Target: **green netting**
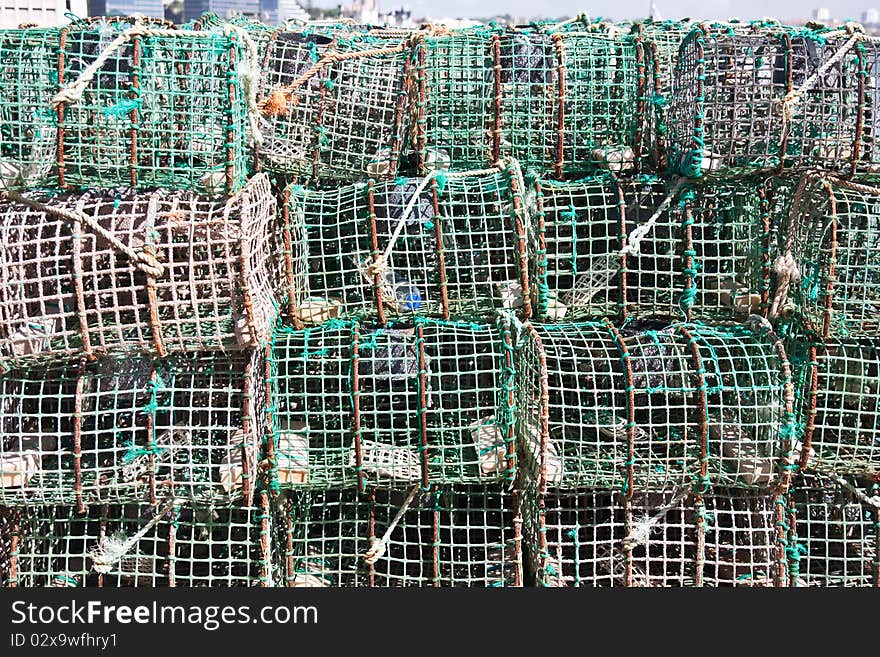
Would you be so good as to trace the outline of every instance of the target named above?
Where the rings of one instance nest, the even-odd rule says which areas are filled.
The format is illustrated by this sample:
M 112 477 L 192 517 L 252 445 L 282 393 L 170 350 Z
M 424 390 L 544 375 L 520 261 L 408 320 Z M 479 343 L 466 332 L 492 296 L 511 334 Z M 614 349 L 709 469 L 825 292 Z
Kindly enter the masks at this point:
M 697 26 L 684 41 L 676 69 L 671 109 L 671 163 L 685 175 L 696 176 L 733 174 L 761 169 L 818 167 L 848 173 L 852 171 L 875 172 L 880 164 L 880 143 L 875 132 L 879 97 L 876 90 L 876 78 L 880 61 L 880 39 L 857 32 L 785 27 L 778 24 L 759 23 L 750 25 L 717 24 Z
M 155 501 L 170 493 L 182 499 L 214 504 L 252 498 L 258 479 L 258 452 L 262 439 L 265 408 L 264 364 L 257 354 L 232 357 L 188 355 L 152 363 L 147 359 L 122 360 L 102 359 L 93 364 L 53 366 L 8 372 L 0 381 L 0 505 L 69 504 L 81 507 L 106 503 Z
M 878 487 L 868 484 L 862 489 L 859 484 L 844 481 L 845 486 L 831 479 L 802 476 L 796 480 L 790 498 L 788 525 L 791 536 L 790 543 L 796 551 L 791 572 L 791 585 L 800 587 L 813 586 L 880 587 L 880 557 L 877 552 L 880 541 L 880 497 Z
M 539 494 L 535 482 L 526 484 L 522 502 L 524 558 L 536 585 L 548 587 L 669 587 L 690 586 L 761 587 L 784 586 L 786 582 L 785 550 L 780 545 L 776 524 L 776 506 L 773 496 L 726 489 L 714 489 L 699 498 L 689 491 L 637 493 L 627 500 L 609 492 L 589 491 Z
M 407 111 L 409 51 L 407 39 L 352 39 L 341 36 L 335 37 L 306 30 L 275 32 L 264 50 L 260 86 L 261 130 L 265 139 L 259 150 L 260 163 L 267 169 L 306 178 L 351 180 L 367 177 L 394 177 L 410 117 Z
M 18 543 L 18 553 L 12 557 L 7 586 L 30 587 L 190 587 L 273 586 L 279 573 L 273 562 L 271 511 L 266 502 L 258 508 L 212 507 L 191 507 L 184 504 L 165 503 L 158 508 L 139 504 L 96 506 L 80 516 L 72 507 L 33 507 L 19 514 L 15 529 Z
M 545 320 L 571 320 L 609 316 L 622 318 L 657 317 L 717 320 L 741 318 L 760 311 L 770 280 L 770 259 L 764 257 L 772 240 L 769 208 L 762 203 L 768 193 L 761 181 L 722 182 L 702 185 L 670 184 L 652 175 L 620 180 L 608 174 L 571 182 L 535 181 L 534 227 L 530 246 L 536 317 Z
M 11 561 L 14 552 L 13 537 L 13 529 L 18 516 L 18 512 L 10 508 L 0 506 L 0 586 L 4 586 L 8 580 Z
M 602 323 L 527 325 L 516 359 L 518 434 L 524 457 L 524 468 L 544 486 L 571 488 L 581 486 L 617 490 L 629 494 L 685 486 L 767 487 L 787 479 L 792 460 L 799 452 L 790 367 L 780 340 L 764 324 L 718 326 L 633 322 L 617 330 L 608 322 Z
M 639 74 L 639 63 L 644 57 L 636 38 L 612 32 L 575 30 L 554 32 L 526 29 L 499 31 L 476 28 L 470 31 L 421 39 L 416 49 L 418 85 L 414 142 L 420 171 L 425 172 L 437 167 L 468 168 L 494 162 L 501 157 L 516 157 L 523 165 L 560 175 L 604 166 L 616 170 L 633 169 L 639 156 L 637 147 L 640 116 L 644 108 L 645 76 Z
M 369 488 L 363 492 L 350 488 L 321 491 L 291 491 L 280 499 L 281 517 L 277 524 L 274 546 L 283 556 L 283 585 L 294 587 L 360 587 L 447 586 L 501 587 L 522 585 L 521 539 L 516 519 L 518 514 L 516 495 L 496 487 L 466 486 L 435 486 L 426 492 L 415 488 Z
M 661 171 L 667 169 L 667 151 L 669 118 L 668 113 L 673 91 L 673 72 L 678 59 L 679 49 L 684 39 L 692 29 L 692 23 L 686 19 L 682 21 L 657 21 L 647 20 L 637 22 L 631 29 L 634 34 L 638 34 L 643 45 L 647 84 L 645 90 L 646 105 L 643 115 L 642 150 L 650 160 L 655 170 Z
M 801 337 L 790 348 L 793 361 L 798 364 L 798 410 L 799 422 L 803 427 L 803 440 L 807 451 L 801 456 L 800 467 L 824 474 L 872 477 L 880 476 L 880 343 L 877 338 L 841 341 L 836 340 L 822 341 Z
M 0 176 L 4 187 L 38 186 L 103 187 L 122 185 L 195 189 L 214 194 L 236 192 L 244 184 L 246 172 L 247 97 L 244 80 L 254 67 L 243 31 L 187 32 L 149 25 L 135 25 L 130 21 L 111 19 L 53 29 L 0 30 L 0 83 L 5 91 L 0 101 Z M 130 37 L 123 41 L 116 40 L 125 33 Z M 95 72 L 88 67 L 101 63 Z
M 497 327 L 423 319 L 381 327 L 357 321 L 333 321 L 316 328 L 295 331 L 284 328 L 277 330 L 269 356 L 269 395 L 270 433 L 267 440 L 270 485 L 323 487 L 381 482 L 385 484 L 483 482 L 502 479 L 512 480 L 515 473 L 513 348 L 509 320 L 502 316 Z
M 777 282 L 772 312 L 783 313 L 789 303 L 797 307 L 812 329 L 824 337 L 843 339 L 880 336 L 880 269 L 877 265 L 880 254 L 880 188 L 842 180 L 825 179 L 808 175 L 801 179 L 792 206 L 787 231 L 787 243 L 777 265 Z
M 300 249 L 307 251 L 307 277 L 302 276 L 303 265 L 292 256 L 286 263 L 293 323 L 322 321 L 329 317 L 378 316 L 383 323 L 387 317 L 417 315 L 487 320 L 498 307 L 518 307 L 527 304 L 526 227 L 520 170 L 514 161 L 496 169 L 457 173 L 435 172 L 423 179 L 400 178 L 393 182 L 367 182 L 318 192 L 295 186 L 288 187 L 284 221 L 295 256 Z
M 224 201 L 182 192 L 136 193 L 125 189 L 94 191 L 52 197 L 34 194 L 0 202 L 0 360 L 12 363 L 123 350 L 159 353 L 200 350 L 239 349 L 266 343 L 277 313 L 267 236 L 276 217 L 275 203 L 266 174 L 255 176 L 241 193 Z

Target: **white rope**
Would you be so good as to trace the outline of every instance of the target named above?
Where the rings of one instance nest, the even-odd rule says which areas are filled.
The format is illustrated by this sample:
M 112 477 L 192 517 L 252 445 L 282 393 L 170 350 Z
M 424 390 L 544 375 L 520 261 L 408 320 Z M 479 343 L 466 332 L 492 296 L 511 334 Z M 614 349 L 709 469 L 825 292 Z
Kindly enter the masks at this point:
M 661 508 L 651 516 L 635 522 L 633 528 L 629 534 L 621 541 L 625 548 L 633 548 L 648 541 L 652 527 L 662 520 L 668 512 L 677 507 L 680 503 L 689 493 L 688 488 L 683 488 L 673 496 L 669 503 Z
M 783 134 L 787 134 L 793 116 L 794 106 L 799 102 L 802 95 L 811 89 L 824 74 L 832 67 L 841 61 L 846 54 L 854 47 L 856 43 L 864 38 L 864 32 L 854 31 L 851 36 L 838 51 L 827 60 L 809 77 L 796 89 L 789 91 L 781 102 L 781 107 L 783 122 Z
M 420 483 L 412 488 L 403 504 L 381 538 L 377 539 L 374 538 L 371 546 L 363 558 L 366 563 L 370 565 L 374 564 L 384 555 L 388 539 L 408 509 L 420 488 Z
M 832 479 L 849 491 L 858 499 L 865 504 L 872 506 L 880 510 L 880 495 L 869 496 L 861 490 L 853 485 L 844 478 L 840 476 L 833 476 Z
M 211 38 L 215 33 L 208 31 L 198 31 L 163 28 L 153 28 L 138 24 L 126 30 L 116 37 L 77 78 L 54 96 L 50 102 L 51 109 L 56 110 L 63 104 L 76 104 L 81 100 L 85 90 L 112 55 L 134 37 L 178 37 Z M 260 75 L 256 45 L 248 33 L 242 27 L 231 25 L 224 25 L 223 32 L 225 36 L 237 35 L 243 40 L 246 57 L 236 69 L 241 80 L 250 127 L 254 141 L 258 146 L 264 142 L 258 123 L 257 95 Z
M 771 319 L 776 319 L 783 310 L 787 300 L 789 289 L 792 284 L 797 284 L 800 280 L 801 274 L 796 260 L 790 250 L 777 257 L 773 266 L 773 270 L 777 278 L 777 287 L 772 304 L 769 310 L 769 315 Z
M 638 255 L 640 252 L 640 244 L 647 234 L 651 231 L 662 214 L 669 206 L 680 188 L 684 184 L 684 180 L 679 180 L 657 208 L 648 220 L 634 229 L 627 238 L 627 243 L 619 252 L 619 256 L 632 255 Z
M 95 571 L 101 574 L 107 574 L 112 570 L 114 565 L 134 547 L 140 539 L 159 523 L 162 519 L 179 501 L 175 498 L 171 498 L 166 503 L 148 523 L 123 543 L 113 545 L 111 550 L 99 545 L 91 550 L 90 555 Z

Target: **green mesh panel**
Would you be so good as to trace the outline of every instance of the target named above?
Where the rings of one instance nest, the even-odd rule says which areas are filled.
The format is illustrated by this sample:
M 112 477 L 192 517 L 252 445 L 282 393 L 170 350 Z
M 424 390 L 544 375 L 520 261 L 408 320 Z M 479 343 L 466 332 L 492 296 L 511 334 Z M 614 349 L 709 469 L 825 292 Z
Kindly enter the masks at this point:
M 294 331 L 284 328 L 276 332 L 270 354 L 270 412 L 269 458 L 270 478 L 272 485 L 322 487 L 374 482 L 406 484 L 411 482 L 434 483 L 481 482 L 513 477 L 515 469 L 512 341 L 509 325 L 502 319 L 497 327 L 419 319 L 412 323 L 393 323 L 384 328 L 366 323 L 334 321 L 317 328 Z
M 875 79 L 878 62 L 878 39 L 867 35 L 821 75 L 813 75 L 848 43 L 850 35 L 842 30 L 835 31 L 785 27 L 775 24 L 698 26 L 684 41 L 676 69 L 673 98 L 670 111 L 672 164 L 687 176 L 723 175 L 782 166 L 789 168 L 819 167 L 844 173 L 876 171 L 880 158 L 876 136 L 877 95 Z M 800 94 L 800 102 L 790 103 L 791 121 L 784 122 L 783 101 L 789 91 Z
M 242 193 L 224 202 L 186 192 L 135 193 L 125 189 L 66 194 L 52 198 L 28 194 L 28 198 L 90 218 L 135 251 L 151 248 L 163 265 L 163 273 L 151 281 L 128 256 L 118 251 L 86 222 L 75 223 L 8 200 L 0 202 L 0 271 L 4 284 L 0 289 L 0 358 L 8 364 L 111 351 L 160 351 L 159 341 L 166 351 L 237 349 L 267 342 L 277 312 L 266 235 L 275 219 L 275 204 L 266 175 L 255 176 Z
M 819 342 L 801 338 L 791 350 L 793 359 L 798 363 L 799 422 L 804 428 L 804 443 L 810 446 L 809 460 L 800 462 L 811 471 L 837 475 L 846 474 L 871 477 L 880 476 L 880 372 L 880 347 L 877 340 L 865 338 L 858 340 Z
M 762 250 L 771 238 L 760 196 L 761 182 L 748 181 L 673 188 L 660 178 L 644 176 L 634 180 L 618 180 L 606 174 L 573 182 L 537 181 L 532 254 L 532 277 L 536 284 L 536 309 L 538 318 L 553 320 L 613 316 L 621 318 L 657 317 L 717 320 L 743 318 L 760 310 L 764 278 Z M 638 240 L 638 251 L 621 256 L 623 239 L 644 229 L 648 231 Z M 634 240 L 626 240 L 630 247 L 636 247 Z
M 235 192 L 243 186 L 246 173 L 246 110 L 241 78 L 236 72 L 246 53 L 239 35 L 205 31 L 204 36 L 135 36 L 114 52 L 86 87 L 81 99 L 56 111 L 49 106 L 54 95 L 75 80 L 132 22 L 111 19 L 50 30 L 36 29 L 0 31 L 0 79 L 6 92 L 0 100 L 2 177 L 4 187 L 39 186 L 98 187 L 124 185 L 198 190 L 213 194 Z M 64 149 L 49 145 L 57 138 Z
M 628 501 L 612 493 L 587 490 L 539 495 L 535 483 L 528 483 L 523 494 L 523 533 L 525 560 L 534 576 L 534 585 L 548 587 L 603 587 L 616 586 L 657 587 L 704 586 L 771 587 L 780 583 L 775 521 L 775 506 L 773 496 L 723 489 L 714 489 L 703 497 L 699 505 L 693 493 L 674 491 L 635 494 Z
M 47 367 L 8 372 L 0 381 L 0 505 L 59 504 L 96 505 L 103 503 L 137 502 L 161 499 L 170 490 L 181 499 L 217 504 L 252 497 L 257 480 L 257 463 L 265 410 L 262 360 L 258 357 L 214 357 L 206 355 L 187 355 L 165 361 L 103 359 L 94 364 Z
M 517 386 L 518 436 L 529 473 L 552 486 L 562 488 L 581 486 L 640 492 L 696 483 L 741 487 L 766 487 L 776 482 L 780 458 L 799 445 L 792 442 L 795 431 L 790 370 L 780 342 L 772 333 L 736 326 L 711 326 L 687 324 L 659 325 L 634 321 L 619 331 L 603 324 L 529 325 L 517 356 Z M 542 409 L 542 396 L 547 395 L 547 407 Z
M 369 176 L 386 178 L 395 176 L 409 117 L 406 111 L 409 54 L 405 47 L 401 52 L 369 55 L 330 63 L 297 88 L 282 110 L 274 115 L 265 110 L 260 122 L 265 141 L 259 150 L 262 164 L 269 170 L 308 178 L 350 180 Z M 306 30 L 281 31 L 273 35 L 266 48 L 260 90 L 262 99 L 271 98 L 273 93 L 292 83 L 323 57 L 335 52 L 342 56 L 403 45 L 404 39 L 360 39 L 336 38 Z
M 880 560 L 877 547 L 880 542 L 880 520 L 877 507 L 860 500 L 848 489 L 828 479 L 804 476 L 798 478 L 791 493 L 790 526 L 796 530 L 798 572 L 792 576 L 792 585 L 800 587 L 833 586 L 862 587 L 880 587 Z M 876 497 L 878 491 L 876 484 L 871 491 Z
M 319 191 L 308 190 L 298 186 L 288 188 L 285 224 L 290 227 L 292 244 L 303 243 L 307 251 L 307 288 L 297 287 L 297 263 L 293 260 L 288 264 L 293 320 L 310 321 L 309 308 L 319 305 L 334 316 L 407 316 L 418 315 L 487 320 L 497 307 L 522 306 L 526 263 L 525 224 L 519 169 L 513 164 L 495 172 L 439 174 L 413 199 L 423 179 L 402 178 L 392 182 L 370 182 Z M 384 251 L 389 253 L 387 266 L 377 272 L 369 268 Z M 402 211 L 414 199 L 412 211 L 404 217 Z
M 493 487 L 459 486 L 432 487 L 428 492 L 417 491 L 411 503 L 405 504 L 410 490 L 403 488 L 369 488 L 363 492 L 349 488 L 320 491 L 291 491 L 281 499 L 282 510 L 274 544 L 283 554 L 283 585 L 294 587 L 395 587 L 410 586 L 501 587 L 522 585 L 520 537 L 515 520 L 517 512 L 515 494 Z M 364 558 L 376 541 L 384 536 L 391 522 L 401 509 L 405 510 L 399 522 L 388 535 L 383 555 L 371 565 Z
M 6 507 L 0 507 L 0 586 L 6 586 L 10 576 L 10 569 L 13 552 L 13 532 L 18 516 L 19 512 L 13 509 Z
M 155 518 L 156 509 L 145 505 L 129 504 L 97 506 L 82 516 L 69 507 L 33 507 L 22 513 L 18 522 L 19 548 L 13 567 L 17 575 L 6 584 L 22 587 L 141 587 L 272 586 L 278 573 L 272 562 L 270 509 L 266 508 L 194 507 L 183 505 L 172 506 L 141 538 L 136 535 Z M 95 571 L 95 555 L 101 564 L 105 558 L 108 572 Z
M 789 226 L 792 254 L 796 260 L 799 276 L 794 294 L 788 293 L 812 327 L 822 335 L 844 339 L 880 335 L 880 268 L 877 264 L 880 253 L 880 194 L 872 194 L 872 188 L 864 190 L 850 188 L 847 182 L 831 182 L 829 188 L 820 180 L 808 182 L 801 203 L 793 207 Z

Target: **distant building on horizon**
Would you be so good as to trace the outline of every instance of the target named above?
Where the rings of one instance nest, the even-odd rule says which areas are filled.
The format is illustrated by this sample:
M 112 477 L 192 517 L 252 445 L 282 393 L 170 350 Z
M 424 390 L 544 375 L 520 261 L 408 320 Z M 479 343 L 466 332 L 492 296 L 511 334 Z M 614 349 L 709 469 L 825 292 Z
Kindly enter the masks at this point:
M 165 12 L 163 0 L 88 0 L 88 16 L 130 16 L 138 14 L 154 18 L 164 18 Z
M 867 8 L 862 14 L 862 23 L 866 26 L 876 26 L 880 25 L 880 10 L 873 8 Z
M 259 19 L 261 15 L 261 0 L 184 0 L 183 21 L 188 22 L 198 20 L 205 13 L 212 12 L 223 18 L 228 18 L 235 15 L 242 15 L 249 18 Z
M 828 8 L 821 7 L 813 9 L 812 14 L 813 19 L 820 22 L 828 22 L 832 21 L 832 11 Z
M 290 20 L 309 21 L 309 13 L 295 0 L 261 0 L 260 13 L 260 18 L 265 22 L 272 24 L 280 24 Z
M 22 24 L 34 23 L 38 25 L 47 27 L 64 25 L 70 22 L 69 18 L 65 17 L 65 13 L 71 13 L 77 16 L 85 16 L 87 12 L 87 0 L 2 0 L 0 7 L 0 29 L 16 28 Z

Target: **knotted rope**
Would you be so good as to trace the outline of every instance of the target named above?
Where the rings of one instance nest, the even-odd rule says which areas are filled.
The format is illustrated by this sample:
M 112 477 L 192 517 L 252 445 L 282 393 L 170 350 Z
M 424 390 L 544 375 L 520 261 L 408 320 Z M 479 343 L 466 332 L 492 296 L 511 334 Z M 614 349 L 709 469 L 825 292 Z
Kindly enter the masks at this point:
M 49 205 L 39 201 L 25 197 L 17 192 L 5 191 L 0 197 L 9 199 L 51 216 L 64 220 L 73 225 L 77 222 L 81 222 L 89 227 L 96 233 L 110 243 L 112 247 L 128 256 L 138 269 L 142 271 L 148 276 L 155 278 L 161 277 L 164 272 L 164 267 L 149 244 L 145 244 L 140 250 L 136 250 L 125 244 L 111 232 L 100 225 L 97 220 L 87 214 Z
M 630 255 L 639 255 L 640 251 L 640 243 L 652 229 L 662 214 L 669 206 L 675 197 L 679 190 L 685 183 L 685 179 L 679 179 L 652 215 L 642 224 L 636 227 L 628 236 L 626 245 L 619 252 L 619 256 Z
M 621 542 L 624 549 L 627 550 L 632 549 L 647 542 L 650 536 L 651 529 L 658 523 L 673 509 L 677 507 L 680 503 L 689 493 L 689 489 L 683 488 L 675 493 L 670 501 L 651 516 L 645 518 L 634 523 L 634 527 L 627 536 L 623 538 Z
M 868 496 L 865 492 L 853 485 L 851 483 L 841 476 L 834 476 L 831 478 L 851 493 L 861 502 L 880 510 L 880 495 Z
M 181 502 L 172 496 L 148 523 L 143 526 L 140 530 L 123 542 L 105 540 L 104 545 L 97 546 L 91 550 L 89 555 L 92 561 L 93 569 L 100 574 L 106 574 L 112 571 L 114 565 L 135 547 L 139 540 L 161 521 L 163 517 L 176 505 Z
M 408 41 L 404 41 L 396 46 L 344 53 L 333 51 L 326 52 L 320 59 L 305 71 L 289 85 L 278 87 L 271 91 L 268 97 L 260 101 L 257 106 L 260 112 L 265 116 L 273 116 L 284 115 L 287 111 L 288 105 L 297 89 L 328 65 L 332 63 L 365 57 L 373 57 L 382 55 L 402 53 L 408 49 Z
M 363 558 L 367 564 L 373 565 L 384 555 L 388 539 L 408 509 L 422 485 L 416 484 L 410 491 L 403 504 L 381 538 L 377 539 L 373 537 L 371 546 Z
M 126 30 L 117 36 L 74 81 L 58 92 L 50 101 L 51 108 L 56 111 L 64 104 L 76 104 L 81 100 L 85 90 L 97 74 L 114 53 L 135 37 L 182 37 L 209 38 L 213 36 L 212 32 L 149 27 L 139 24 Z M 258 146 L 264 142 L 258 121 L 257 94 L 259 83 L 259 69 L 256 45 L 248 33 L 242 27 L 231 25 L 224 25 L 223 32 L 226 37 L 237 35 L 244 43 L 245 57 L 236 69 L 241 81 L 250 129 L 255 142 Z

